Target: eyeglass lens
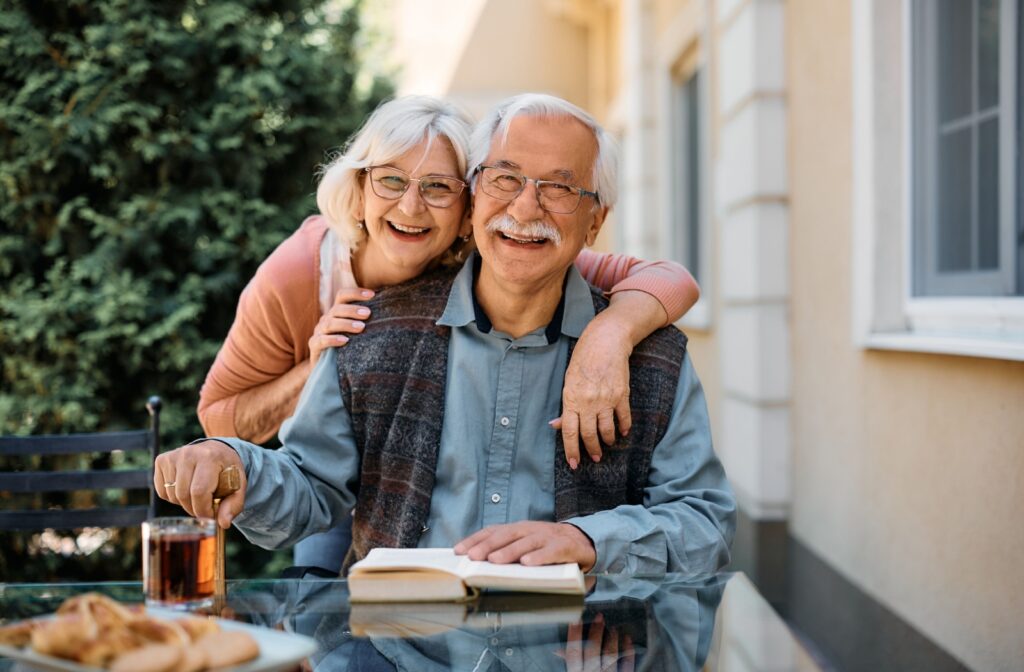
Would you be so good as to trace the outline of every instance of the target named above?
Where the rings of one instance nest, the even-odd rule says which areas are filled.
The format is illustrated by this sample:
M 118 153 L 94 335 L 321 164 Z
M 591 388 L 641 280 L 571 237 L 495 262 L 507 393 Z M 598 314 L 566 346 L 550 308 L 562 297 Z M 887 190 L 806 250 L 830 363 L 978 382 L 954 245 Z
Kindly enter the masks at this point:
M 419 192 L 425 203 L 438 207 L 446 207 L 453 204 L 466 186 L 461 180 L 443 176 L 429 175 L 418 178 L 413 178 L 405 172 L 395 168 L 387 167 L 372 167 L 368 169 L 372 190 L 379 197 L 391 200 L 400 198 L 408 189 L 412 182 L 418 183 Z
M 541 207 L 549 212 L 563 214 L 574 212 L 578 207 L 583 195 L 579 189 L 562 183 L 544 180 L 534 180 L 538 193 L 538 201 Z M 481 189 L 490 196 L 503 200 L 513 200 L 525 189 L 528 179 L 520 174 L 498 168 L 484 167 L 481 171 Z

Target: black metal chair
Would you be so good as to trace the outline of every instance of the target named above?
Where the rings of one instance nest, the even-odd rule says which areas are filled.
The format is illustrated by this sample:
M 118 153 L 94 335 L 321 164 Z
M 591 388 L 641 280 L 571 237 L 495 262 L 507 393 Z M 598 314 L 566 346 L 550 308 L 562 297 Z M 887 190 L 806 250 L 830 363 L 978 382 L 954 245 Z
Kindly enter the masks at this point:
M 90 491 L 110 489 L 149 490 L 149 505 L 41 510 L 29 509 L 0 511 L 0 531 L 57 529 L 64 530 L 88 527 L 131 527 L 154 515 L 157 501 L 152 478 L 153 463 L 160 450 L 159 439 L 159 417 L 162 404 L 159 397 L 153 395 L 146 404 L 150 417 L 150 428 L 145 430 L 62 435 L 14 436 L 0 437 L 0 456 L 40 456 L 102 454 L 117 451 L 149 453 L 147 469 L 100 469 L 81 471 L 29 471 L 0 473 L 0 492 L 19 493 Z

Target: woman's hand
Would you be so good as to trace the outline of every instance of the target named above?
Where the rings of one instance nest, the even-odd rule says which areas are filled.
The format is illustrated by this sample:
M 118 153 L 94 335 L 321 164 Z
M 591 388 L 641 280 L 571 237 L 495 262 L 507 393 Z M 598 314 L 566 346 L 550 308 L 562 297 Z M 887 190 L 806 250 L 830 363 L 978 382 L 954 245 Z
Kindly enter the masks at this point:
M 632 337 L 627 327 L 602 313 L 591 322 L 578 340 L 565 376 L 562 401 L 562 416 L 551 424 L 561 430 L 566 458 L 571 468 L 576 469 L 579 463 L 581 439 L 587 452 L 595 462 L 599 462 L 602 454 L 600 440 L 609 446 L 616 441 L 616 419 L 620 434 L 626 436 L 631 426 L 631 414 L 629 404 L 629 359 L 633 346 Z
M 317 362 L 322 351 L 327 348 L 343 346 L 349 340 L 345 333 L 353 334 L 362 332 L 365 327 L 365 321 L 370 315 L 370 308 L 351 304 L 371 298 L 375 294 L 372 290 L 360 288 L 341 289 L 336 295 L 335 302 L 329 311 L 321 317 L 309 341 L 310 361 L 313 365 Z
M 552 422 L 552 426 L 561 430 L 566 458 L 571 468 L 575 469 L 579 463 L 579 442 L 581 438 L 588 453 L 595 462 L 600 461 L 602 452 L 599 439 L 609 446 L 616 441 L 615 424 L 617 419 L 620 436 L 628 435 L 631 425 L 631 413 L 629 405 L 629 358 L 635 346 L 665 324 L 667 315 L 662 305 L 654 296 L 640 290 L 626 290 L 613 293 L 608 307 L 591 321 L 578 341 L 568 368 L 563 389 L 562 417 Z

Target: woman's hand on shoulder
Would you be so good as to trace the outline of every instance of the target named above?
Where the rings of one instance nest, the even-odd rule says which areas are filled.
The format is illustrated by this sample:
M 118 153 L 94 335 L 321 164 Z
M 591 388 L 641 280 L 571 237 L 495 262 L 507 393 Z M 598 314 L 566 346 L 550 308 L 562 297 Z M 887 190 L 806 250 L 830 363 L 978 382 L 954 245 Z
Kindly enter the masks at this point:
M 562 433 L 566 461 L 574 470 L 579 463 L 581 442 L 593 461 L 600 461 L 602 454 L 601 442 L 610 445 L 616 442 L 616 424 L 620 435 L 628 434 L 631 424 L 631 415 L 629 403 L 629 358 L 632 351 L 632 341 L 627 331 L 611 320 L 601 320 L 599 315 L 584 331 L 576 345 L 566 373 L 563 389 L 562 416 L 551 424 Z
M 344 334 L 354 334 L 361 333 L 365 327 L 365 320 L 370 317 L 370 309 L 356 303 L 371 298 L 374 294 L 373 290 L 361 288 L 347 288 L 339 291 L 336 295 L 334 305 L 320 319 L 309 341 L 310 361 L 315 366 L 322 351 L 331 347 L 339 347 L 345 345 L 350 339 Z

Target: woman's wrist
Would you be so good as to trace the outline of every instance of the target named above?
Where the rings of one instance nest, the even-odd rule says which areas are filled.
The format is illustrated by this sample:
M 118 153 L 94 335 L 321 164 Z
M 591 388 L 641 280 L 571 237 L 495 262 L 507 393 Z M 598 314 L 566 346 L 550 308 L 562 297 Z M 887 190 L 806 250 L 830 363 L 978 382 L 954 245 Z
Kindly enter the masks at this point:
M 613 294 L 608 308 L 596 316 L 594 322 L 600 324 L 603 330 L 616 331 L 627 341 L 631 349 L 659 328 L 665 325 L 667 314 L 659 301 L 651 295 L 643 291 L 628 290 Z
M 581 336 L 581 340 L 588 338 L 601 342 L 603 352 L 608 356 L 629 355 L 632 351 L 633 347 L 645 337 L 629 321 L 610 313 L 606 310 L 595 317 L 588 325 Z

